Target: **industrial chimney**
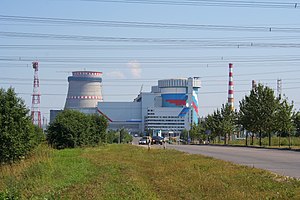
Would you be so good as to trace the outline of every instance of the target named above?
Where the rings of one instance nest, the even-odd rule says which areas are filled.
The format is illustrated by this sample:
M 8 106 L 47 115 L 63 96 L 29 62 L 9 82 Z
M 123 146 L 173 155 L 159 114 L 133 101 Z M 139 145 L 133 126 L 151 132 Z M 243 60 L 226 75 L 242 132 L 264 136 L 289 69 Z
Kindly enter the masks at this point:
M 230 109 L 234 110 L 234 90 L 233 75 L 233 64 L 231 63 L 229 63 L 229 78 L 228 93 L 228 105 L 232 108 Z
M 93 108 L 97 107 L 97 103 L 100 101 L 103 101 L 102 92 L 102 72 L 88 71 L 74 71 L 71 76 L 68 77 L 69 86 L 66 100 L 65 109 L 76 109 L 89 108 Z

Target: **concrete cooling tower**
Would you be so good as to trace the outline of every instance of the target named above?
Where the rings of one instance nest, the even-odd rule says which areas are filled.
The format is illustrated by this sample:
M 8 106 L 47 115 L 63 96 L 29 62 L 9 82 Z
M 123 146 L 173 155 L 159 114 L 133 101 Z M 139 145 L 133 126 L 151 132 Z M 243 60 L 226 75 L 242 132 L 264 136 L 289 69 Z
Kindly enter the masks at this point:
M 66 100 L 65 109 L 78 109 L 93 108 L 97 107 L 97 103 L 100 101 L 103 101 L 102 94 L 102 72 L 88 71 L 74 71 L 71 76 L 68 77 L 69 86 L 68 88 L 68 92 Z

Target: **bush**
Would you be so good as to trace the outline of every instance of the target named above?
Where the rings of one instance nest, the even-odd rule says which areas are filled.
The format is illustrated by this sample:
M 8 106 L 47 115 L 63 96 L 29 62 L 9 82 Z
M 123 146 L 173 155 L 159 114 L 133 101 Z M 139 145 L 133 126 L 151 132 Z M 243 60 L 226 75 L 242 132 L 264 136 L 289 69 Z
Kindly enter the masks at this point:
M 20 159 L 24 157 L 29 154 L 32 149 L 39 144 L 42 139 L 41 134 L 37 135 L 35 134 L 36 130 L 34 126 L 31 121 L 31 119 L 28 115 L 29 111 L 25 106 L 24 101 L 20 98 L 17 97 L 13 89 L 10 88 L 6 91 L 0 88 L 0 147 L 0 163 L 11 163 Z
M 72 110 L 64 110 L 63 112 L 59 113 L 53 122 L 49 126 L 47 132 L 47 139 L 49 143 L 55 148 L 61 149 L 64 148 L 71 148 L 87 146 L 93 146 L 105 141 L 106 140 L 106 136 L 105 132 L 108 125 L 107 121 L 104 117 L 95 115 L 86 115 L 78 111 Z
M 89 116 L 90 118 L 90 138 L 89 142 L 91 145 L 95 145 L 100 143 L 104 143 L 107 141 L 107 137 L 106 130 L 108 126 L 108 123 L 106 119 L 102 116 L 100 116 L 95 114 Z
M 109 130 L 107 133 L 107 142 L 111 144 L 114 143 L 128 143 L 132 142 L 133 138 L 132 135 L 130 135 L 126 129 L 123 128 L 119 130 Z

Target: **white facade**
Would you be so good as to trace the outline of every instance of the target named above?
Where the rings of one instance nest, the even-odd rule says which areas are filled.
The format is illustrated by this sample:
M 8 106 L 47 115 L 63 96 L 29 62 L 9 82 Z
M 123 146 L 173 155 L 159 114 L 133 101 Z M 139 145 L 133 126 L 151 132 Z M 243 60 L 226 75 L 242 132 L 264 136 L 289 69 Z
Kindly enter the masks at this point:
M 188 129 L 187 125 L 189 120 L 185 117 L 180 117 L 178 116 L 182 109 L 183 108 L 173 108 L 155 107 L 153 108 L 148 108 L 148 112 L 146 117 L 145 118 L 145 129 L 154 130 L 159 130 L 164 134 L 171 132 L 175 134 L 175 135 L 179 135 L 184 129 Z
M 157 86 L 153 86 L 151 92 L 141 92 L 133 102 L 98 102 L 97 111 L 109 120 L 109 129 L 117 129 L 124 128 L 133 133 L 139 132 L 143 133 L 148 130 L 156 131 L 160 131 L 163 135 L 168 134 L 171 132 L 175 135 L 179 135 L 184 129 L 189 130 L 192 123 L 198 123 L 198 90 L 200 87 L 200 80 L 197 78 L 183 78 L 179 79 L 173 79 L 159 80 Z

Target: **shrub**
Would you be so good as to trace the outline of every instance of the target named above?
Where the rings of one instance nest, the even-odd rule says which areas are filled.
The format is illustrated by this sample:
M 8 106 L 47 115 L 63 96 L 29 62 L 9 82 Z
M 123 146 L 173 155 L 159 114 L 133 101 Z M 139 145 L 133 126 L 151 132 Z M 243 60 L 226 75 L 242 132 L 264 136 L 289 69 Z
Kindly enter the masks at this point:
M 75 110 L 65 110 L 59 114 L 55 119 L 49 126 L 47 132 L 47 139 L 49 143 L 55 148 L 61 149 L 64 148 L 71 148 L 87 146 L 93 146 L 97 144 L 106 140 L 106 136 L 105 134 L 108 123 L 104 117 L 95 115 L 87 115 Z
M 122 128 L 123 129 L 115 130 L 109 130 L 107 133 L 107 142 L 111 144 L 114 143 L 128 143 L 132 142 L 133 138 L 132 135 L 130 135 L 126 129 Z

